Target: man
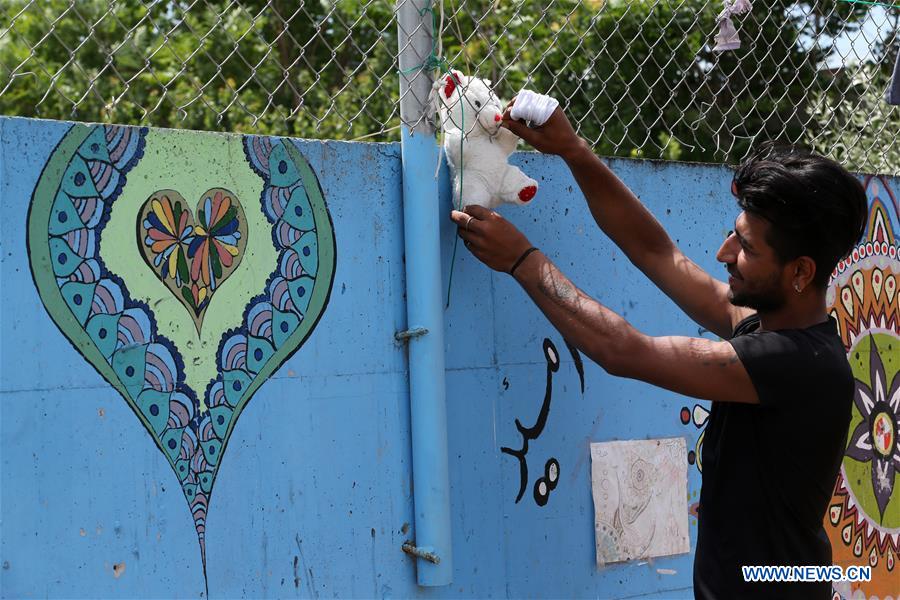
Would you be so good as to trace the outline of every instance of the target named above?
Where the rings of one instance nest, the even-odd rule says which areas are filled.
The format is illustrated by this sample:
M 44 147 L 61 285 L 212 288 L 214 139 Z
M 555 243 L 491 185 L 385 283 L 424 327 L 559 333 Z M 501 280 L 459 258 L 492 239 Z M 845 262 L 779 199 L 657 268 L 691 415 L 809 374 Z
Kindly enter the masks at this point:
M 639 379 L 681 394 L 713 401 L 702 453 L 703 468 L 694 574 L 696 598 L 831 598 L 831 583 L 745 583 L 741 565 L 831 565 L 831 547 L 821 525 L 844 451 L 855 385 L 835 323 L 826 313 L 826 290 L 830 273 L 863 234 L 868 206 L 862 184 L 835 162 L 799 151 L 770 148 L 738 168 L 731 189 L 743 210 L 716 255 L 729 274 L 727 285 L 711 277 L 682 253 L 647 209 L 576 134 L 559 108 L 542 127 L 530 128 L 504 114 L 504 125 L 540 151 L 561 156 L 572 171 L 599 226 L 652 281 L 698 323 L 727 341 L 682 337 L 649 337 L 578 289 L 541 251 L 532 248 L 527 238 L 499 215 L 475 205 L 450 214 L 469 250 L 490 268 L 511 273 L 563 336 L 611 374 Z

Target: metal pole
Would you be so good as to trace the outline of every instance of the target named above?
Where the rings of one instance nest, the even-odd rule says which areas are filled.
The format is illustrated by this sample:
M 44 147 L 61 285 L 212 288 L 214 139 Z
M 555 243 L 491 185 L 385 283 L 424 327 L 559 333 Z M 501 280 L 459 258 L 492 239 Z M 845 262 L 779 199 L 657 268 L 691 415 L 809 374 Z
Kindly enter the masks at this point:
M 408 337 L 408 344 L 415 530 L 415 543 L 411 546 L 417 562 L 417 581 L 420 586 L 445 586 L 452 582 L 452 562 L 443 334 L 438 188 L 435 172 L 439 151 L 432 123 L 424 117 L 432 84 L 431 70 L 422 67 L 433 51 L 432 0 L 397 0 L 400 85 L 401 142 L 407 298 L 407 330 L 425 330 L 422 334 Z

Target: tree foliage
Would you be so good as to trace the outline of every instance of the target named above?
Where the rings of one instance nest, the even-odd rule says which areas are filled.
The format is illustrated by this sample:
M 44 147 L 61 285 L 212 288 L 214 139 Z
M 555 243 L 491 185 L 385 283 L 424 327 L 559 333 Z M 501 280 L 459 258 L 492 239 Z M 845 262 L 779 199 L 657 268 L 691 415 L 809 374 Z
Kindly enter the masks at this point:
M 283 134 L 319 138 L 352 139 L 374 133 L 378 140 L 397 139 L 398 108 L 397 35 L 391 2 L 259 0 L 156 1 L 58 0 L 0 0 L 0 14 L 7 22 L 0 32 L 1 112 L 9 114 L 213 130 Z M 738 19 L 743 47 L 737 52 L 715 53 L 712 49 L 720 0 L 516 0 L 444 0 L 443 54 L 455 68 L 496 81 L 499 94 L 509 97 L 524 86 L 554 94 L 601 154 L 712 161 L 739 160 L 760 139 L 826 139 L 830 125 L 821 118 L 823 102 L 840 108 L 846 88 L 835 84 L 835 71 L 821 68 L 835 35 L 859 28 L 867 7 L 838 0 L 817 0 L 806 5 L 784 0 L 756 3 L 752 13 Z M 887 49 L 876 43 L 874 61 L 880 61 Z
M 833 95 L 823 91 L 814 92 L 810 104 L 816 126 L 807 130 L 806 143 L 815 150 L 850 165 L 864 165 L 873 167 L 862 170 L 872 172 L 900 174 L 900 145 L 896 144 L 897 134 L 900 129 L 900 110 L 887 104 L 882 94 L 889 84 L 889 75 L 872 64 L 866 64 L 852 73 L 839 73 L 835 79 L 836 86 L 844 91 L 839 101 Z

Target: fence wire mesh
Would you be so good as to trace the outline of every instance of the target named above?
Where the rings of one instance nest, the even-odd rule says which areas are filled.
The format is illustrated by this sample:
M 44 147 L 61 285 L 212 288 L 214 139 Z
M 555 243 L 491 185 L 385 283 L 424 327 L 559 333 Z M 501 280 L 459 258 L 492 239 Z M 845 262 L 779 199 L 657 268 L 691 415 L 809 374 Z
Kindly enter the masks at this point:
M 860 171 L 900 174 L 900 110 L 883 101 L 898 51 L 897 29 L 900 8 L 839 0 L 755 0 L 749 13 L 734 17 L 741 48 L 720 53 L 713 49 L 724 0 L 434 0 L 397 1 L 209 0 L 160 1 L 140 0 L 0 0 L 0 113 L 15 115 L 338 139 L 397 140 L 400 120 L 398 78 L 430 69 L 441 59 L 463 73 L 491 80 L 497 93 L 506 99 L 525 87 L 557 97 L 579 132 L 603 155 L 737 163 L 761 141 L 772 139 L 808 145 Z M 415 73 L 400 69 L 397 14 L 405 2 L 414 3 L 424 29 L 437 31 L 433 55 L 414 59 Z

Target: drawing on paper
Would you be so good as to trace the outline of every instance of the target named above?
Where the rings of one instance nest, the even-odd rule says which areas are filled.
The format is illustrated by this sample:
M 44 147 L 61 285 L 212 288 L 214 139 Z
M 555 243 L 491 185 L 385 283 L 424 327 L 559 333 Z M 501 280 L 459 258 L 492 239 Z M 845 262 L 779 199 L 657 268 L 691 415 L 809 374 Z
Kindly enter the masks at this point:
M 684 437 L 651 440 L 616 441 L 591 444 L 592 493 L 595 511 L 595 537 L 598 566 L 630 560 L 685 553 L 689 552 L 687 492 L 687 466 L 684 461 L 686 446 Z

